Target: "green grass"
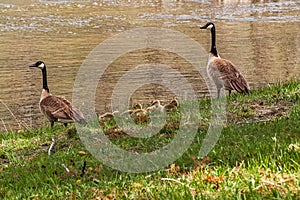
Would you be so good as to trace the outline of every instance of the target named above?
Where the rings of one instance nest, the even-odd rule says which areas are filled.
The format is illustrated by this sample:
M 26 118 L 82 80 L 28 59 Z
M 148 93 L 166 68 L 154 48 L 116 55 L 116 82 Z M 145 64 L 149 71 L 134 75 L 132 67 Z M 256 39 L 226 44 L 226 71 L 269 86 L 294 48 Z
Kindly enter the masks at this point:
M 227 98 L 227 122 L 215 147 L 205 158 L 198 159 L 197 156 L 208 127 L 211 116 L 211 103 L 209 99 L 199 100 L 199 126 L 197 135 L 189 149 L 174 163 L 165 168 L 158 171 L 140 174 L 134 174 L 122 172 L 107 167 L 93 157 L 85 148 L 81 142 L 73 125 L 68 128 L 58 125 L 51 129 L 47 126 L 37 130 L 27 130 L 15 132 L 6 132 L 0 133 L 0 199 L 164 199 L 299 199 L 300 189 L 300 100 L 300 82 L 294 80 L 254 91 L 250 96 L 235 94 Z M 151 138 L 141 139 L 132 138 L 125 135 L 115 127 L 115 122 L 107 122 L 105 128 L 107 134 L 113 143 L 129 151 L 141 152 L 150 152 L 165 145 L 173 139 L 178 129 L 178 119 L 182 116 L 177 112 L 173 112 L 167 125 L 157 134 Z M 52 136 L 56 141 L 49 157 L 48 150 L 52 142 Z M 84 162 L 86 162 L 86 166 L 82 174 Z

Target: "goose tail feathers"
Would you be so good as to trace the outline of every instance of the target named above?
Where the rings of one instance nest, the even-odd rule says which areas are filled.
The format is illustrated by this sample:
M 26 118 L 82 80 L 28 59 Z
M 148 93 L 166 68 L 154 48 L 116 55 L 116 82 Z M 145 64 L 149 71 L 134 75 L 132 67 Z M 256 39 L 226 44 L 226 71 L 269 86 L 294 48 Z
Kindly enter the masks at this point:
M 72 119 L 76 122 L 80 124 L 85 125 L 87 124 L 87 122 L 83 115 L 81 111 L 75 108 L 73 108 L 72 111 Z

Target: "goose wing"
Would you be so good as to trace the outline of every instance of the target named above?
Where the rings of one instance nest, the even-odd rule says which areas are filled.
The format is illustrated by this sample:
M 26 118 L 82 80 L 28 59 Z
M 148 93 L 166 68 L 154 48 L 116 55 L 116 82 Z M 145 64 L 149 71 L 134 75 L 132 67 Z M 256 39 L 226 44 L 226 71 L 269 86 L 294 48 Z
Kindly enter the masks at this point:
M 50 95 L 42 100 L 40 103 L 40 106 L 41 110 L 48 118 L 53 119 L 68 120 L 72 120 L 79 123 L 86 124 L 86 120 L 85 120 L 83 115 L 78 109 L 74 108 L 72 104 L 67 100 L 61 97 L 54 96 Z
M 250 88 L 245 78 L 244 77 L 235 66 L 233 63 L 227 60 L 219 58 L 214 61 L 214 64 L 218 70 L 219 76 L 221 78 L 226 89 L 231 90 L 235 90 L 240 93 L 244 92 L 248 93 L 250 92 Z

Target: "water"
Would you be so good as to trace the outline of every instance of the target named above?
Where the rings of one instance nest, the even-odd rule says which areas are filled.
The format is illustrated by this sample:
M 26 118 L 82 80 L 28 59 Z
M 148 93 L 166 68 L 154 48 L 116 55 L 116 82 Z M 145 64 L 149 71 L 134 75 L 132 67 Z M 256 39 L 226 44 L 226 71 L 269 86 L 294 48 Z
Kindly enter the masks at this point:
M 161 27 L 179 31 L 196 41 L 208 52 L 210 46 L 210 35 L 208 31 L 200 30 L 198 26 L 212 20 L 217 26 L 217 47 L 221 56 L 232 61 L 242 71 L 252 88 L 256 88 L 295 77 L 299 79 L 300 33 L 300 2 L 296 0 L 285 1 L 233 0 L 214 1 L 196 0 L 177 1 L 169 0 L 138 1 L 132 0 L 122 1 L 114 1 L 110 0 L 102 1 L 83 0 L 79 1 L 63 0 L 20 0 L 14 1 L 2 0 L 0 4 L 0 49 L 1 53 L 0 62 L 0 130 L 13 130 L 25 127 L 38 126 L 46 121 L 39 111 L 38 105 L 41 89 L 41 72 L 37 69 L 29 69 L 28 65 L 39 60 L 45 61 L 48 68 L 48 82 L 51 92 L 56 95 L 63 96 L 71 101 L 74 81 L 80 66 L 90 52 L 100 43 L 116 34 L 138 27 Z M 142 63 L 162 63 L 172 67 L 186 76 L 195 89 L 199 98 L 207 95 L 207 90 L 201 79 L 184 59 L 173 53 L 152 49 L 144 49 L 127 53 L 115 60 L 109 67 L 98 84 L 95 105 L 97 113 L 103 113 L 109 110 L 110 106 L 112 90 L 118 79 L 129 70 Z M 132 101 L 145 104 L 156 98 L 167 101 L 175 95 L 166 88 L 149 85 L 145 85 L 133 94 Z

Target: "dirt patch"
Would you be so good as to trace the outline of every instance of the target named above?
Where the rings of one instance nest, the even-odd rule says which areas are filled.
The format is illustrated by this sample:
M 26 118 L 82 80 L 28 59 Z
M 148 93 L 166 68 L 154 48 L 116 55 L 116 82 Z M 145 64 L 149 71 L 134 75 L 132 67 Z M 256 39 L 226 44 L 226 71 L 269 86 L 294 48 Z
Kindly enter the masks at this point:
M 286 117 L 288 116 L 291 109 L 294 105 L 292 102 L 288 102 L 283 100 L 279 100 L 278 102 L 271 104 L 273 103 L 268 102 L 265 100 L 258 100 L 256 101 L 252 101 L 245 105 L 245 104 L 235 102 L 231 103 L 236 107 L 242 107 L 242 108 L 239 112 L 228 111 L 227 118 L 228 116 L 228 121 L 231 121 L 236 124 L 243 124 L 255 122 L 264 122 L 274 120 L 277 118 L 282 117 Z

